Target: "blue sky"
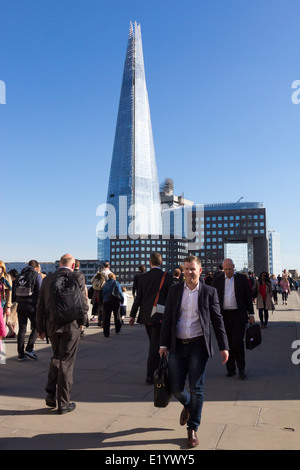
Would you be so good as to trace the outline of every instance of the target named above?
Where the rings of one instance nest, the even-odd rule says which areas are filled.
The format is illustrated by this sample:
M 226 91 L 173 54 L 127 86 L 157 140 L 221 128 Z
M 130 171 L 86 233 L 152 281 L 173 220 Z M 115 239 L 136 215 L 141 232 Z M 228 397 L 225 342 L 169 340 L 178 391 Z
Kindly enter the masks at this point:
M 159 180 L 170 177 L 174 179 L 175 193 L 200 203 L 235 202 L 241 197 L 246 201 L 264 202 L 267 209 L 268 225 L 281 233 L 283 267 L 300 270 L 299 233 L 299 148 L 300 106 L 292 103 L 292 83 L 300 78 L 299 52 L 300 34 L 299 24 L 300 2 L 295 0 L 28 0 L 0 0 L 0 78 L 6 85 L 6 104 L 0 104 L 0 146 L 2 219 L 0 237 L 0 259 L 7 261 L 27 261 L 32 258 L 42 261 L 55 261 L 66 251 L 78 258 L 96 258 L 96 207 L 105 202 L 123 69 L 130 20 L 141 23 L 145 65 Z

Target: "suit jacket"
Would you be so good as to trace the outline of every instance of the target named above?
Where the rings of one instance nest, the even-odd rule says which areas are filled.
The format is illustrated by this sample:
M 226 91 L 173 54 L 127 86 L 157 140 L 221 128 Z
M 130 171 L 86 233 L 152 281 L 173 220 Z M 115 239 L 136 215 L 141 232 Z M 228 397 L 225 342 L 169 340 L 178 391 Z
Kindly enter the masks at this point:
M 134 301 L 131 309 L 130 316 L 135 318 L 139 309 L 138 323 L 145 324 L 149 322 L 153 306 L 164 272 L 159 268 L 154 267 L 147 272 L 139 274 L 139 281 L 137 295 Z M 173 281 L 173 275 L 167 272 L 165 279 L 159 295 L 158 304 L 165 305 L 168 290 Z
M 137 293 L 138 287 L 139 278 L 141 274 L 142 274 L 144 273 L 140 272 L 136 274 L 135 274 L 132 287 L 132 292 L 133 296 Z
M 205 343 L 210 358 L 214 353 L 211 338 L 211 324 L 213 327 L 218 344 L 220 350 L 229 350 L 229 347 L 222 316 L 220 312 L 219 300 L 216 289 L 207 285 L 200 281 L 198 296 L 198 307 L 199 319 L 203 332 Z M 166 346 L 172 354 L 176 352 L 176 328 L 180 313 L 182 297 L 185 283 L 181 282 L 170 287 L 166 303 L 164 315 L 161 329 L 160 342 L 160 346 Z
M 50 286 L 55 277 L 59 273 L 66 272 L 70 273 L 70 269 L 62 267 L 55 272 L 48 275 L 43 279 L 39 297 L 37 312 L 37 329 L 39 334 L 46 333 L 49 337 L 57 333 L 69 331 L 87 323 L 87 313 L 89 309 L 88 303 L 85 292 L 85 279 L 83 273 L 74 271 L 73 274 L 76 278 L 83 293 L 83 297 L 85 306 L 85 312 L 83 320 L 78 320 L 68 323 L 58 324 L 52 321 L 52 316 L 50 298 Z
M 251 290 L 247 278 L 244 274 L 236 273 L 234 275 L 234 281 L 235 295 L 239 313 L 242 321 L 246 323 L 248 322 L 248 315 L 254 314 L 252 299 Z M 224 296 L 225 278 L 225 274 L 219 276 L 214 279 L 213 285 L 217 290 L 220 302 L 221 310 L 222 312 L 223 306 Z

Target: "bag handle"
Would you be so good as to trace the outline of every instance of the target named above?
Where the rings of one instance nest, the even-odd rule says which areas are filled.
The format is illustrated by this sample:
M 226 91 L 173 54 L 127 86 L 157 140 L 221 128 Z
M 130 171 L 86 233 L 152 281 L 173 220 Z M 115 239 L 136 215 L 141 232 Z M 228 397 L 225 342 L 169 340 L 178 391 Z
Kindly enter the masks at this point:
M 161 280 L 159 289 L 154 302 L 153 306 L 155 307 L 157 305 L 159 297 L 160 291 L 164 282 L 166 274 L 166 272 L 164 272 L 164 273 Z

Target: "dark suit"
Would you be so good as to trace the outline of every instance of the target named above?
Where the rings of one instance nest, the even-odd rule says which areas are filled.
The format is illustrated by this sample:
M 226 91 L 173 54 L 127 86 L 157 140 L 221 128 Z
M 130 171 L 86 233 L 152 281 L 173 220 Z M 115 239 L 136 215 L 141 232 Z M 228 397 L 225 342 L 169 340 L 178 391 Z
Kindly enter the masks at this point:
M 134 297 L 136 296 L 138 289 L 138 284 L 140 275 L 144 273 L 143 272 L 139 272 L 135 274 L 134 277 L 132 288 L 132 293 Z
M 219 302 L 217 292 L 214 288 L 205 284 L 200 281 L 198 293 L 193 292 L 192 295 L 198 295 L 198 310 L 194 312 L 199 315 L 199 322 L 201 327 L 199 336 L 181 339 L 177 338 L 177 326 L 181 318 L 181 309 L 183 296 L 185 287 L 185 283 L 176 284 L 170 287 L 165 308 L 164 317 L 161 330 L 160 346 L 169 348 L 169 375 L 171 392 L 189 412 L 189 417 L 187 423 L 188 429 L 197 430 L 201 420 L 201 415 L 204 397 L 204 380 L 207 361 L 214 354 L 211 338 L 211 324 L 213 327 L 220 351 L 228 350 L 229 348 L 222 316 L 220 312 Z M 185 389 L 186 376 L 188 375 L 190 392 Z M 193 325 L 195 325 L 195 320 L 193 320 Z
M 229 348 L 226 334 L 223 322 L 223 318 L 220 312 L 219 302 L 216 290 L 200 281 L 198 296 L 199 318 L 203 333 L 205 344 L 209 357 L 212 357 L 214 353 L 211 341 L 211 330 L 210 325 L 212 324 L 220 350 L 228 350 Z M 178 320 L 180 316 L 180 309 L 184 286 L 185 284 L 182 282 L 171 286 L 169 292 L 165 308 L 164 316 L 161 331 L 160 346 L 166 346 L 170 352 L 176 353 L 176 328 Z
M 159 267 L 153 267 L 147 272 L 139 274 L 139 281 L 137 295 L 131 308 L 130 317 L 135 318 L 139 309 L 139 312 L 137 322 L 145 325 L 149 340 L 149 350 L 147 364 L 147 377 L 152 381 L 153 375 L 159 364 L 159 341 L 161 324 L 150 324 L 151 314 L 157 293 L 159 291 L 160 283 L 164 273 Z M 166 273 L 165 279 L 159 295 L 158 304 L 165 305 L 168 290 L 173 281 L 173 277 L 170 273 Z
M 83 294 L 85 312 L 82 320 L 59 324 L 54 322 L 51 308 L 50 297 L 50 286 L 57 274 L 71 271 L 67 268 L 61 268 L 53 274 L 47 275 L 43 280 L 40 292 L 37 313 L 37 328 L 40 335 L 46 333 L 50 340 L 53 351 L 48 373 L 48 379 L 46 387 L 47 393 L 55 396 L 57 391 L 58 408 L 69 406 L 70 394 L 73 382 L 73 374 L 74 364 L 80 338 L 81 329 L 80 326 L 86 324 L 87 320 L 88 304 L 85 292 L 85 279 L 83 274 L 79 272 L 72 272 L 79 284 Z
M 248 315 L 254 315 L 252 299 L 250 287 L 246 276 L 242 274 L 236 273 L 234 275 L 234 289 L 236 302 L 238 308 L 235 310 L 223 310 L 224 300 L 225 274 L 217 276 L 214 280 L 214 286 L 217 290 L 220 302 L 221 312 L 224 318 L 224 322 L 229 342 L 230 352 L 229 359 L 226 364 L 228 372 L 231 376 L 235 373 L 236 365 L 239 371 L 244 371 L 245 367 L 245 357 L 244 340 L 245 328 L 248 321 Z

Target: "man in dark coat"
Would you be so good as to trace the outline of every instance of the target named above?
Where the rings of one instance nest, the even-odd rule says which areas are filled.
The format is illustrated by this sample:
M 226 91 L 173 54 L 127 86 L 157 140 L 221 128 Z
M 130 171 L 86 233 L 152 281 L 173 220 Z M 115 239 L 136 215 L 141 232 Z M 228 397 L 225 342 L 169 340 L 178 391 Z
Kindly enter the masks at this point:
M 56 408 L 56 396 L 57 394 L 58 414 L 62 414 L 73 411 L 76 407 L 75 403 L 70 403 L 70 395 L 73 382 L 73 370 L 81 332 L 81 326 L 86 324 L 87 320 L 88 305 L 87 294 L 84 275 L 80 272 L 74 272 L 75 260 L 73 256 L 66 254 L 61 257 L 59 269 L 54 273 L 48 275 L 43 280 L 40 292 L 37 314 L 37 327 L 40 338 L 49 337 L 53 351 L 48 373 L 48 379 L 46 387 L 47 394 L 46 399 L 47 406 Z M 57 323 L 54 318 L 52 294 L 52 284 L 61 274 L 66 274 L 74 277 L 77 282 L 82 293 L 82 319 L 70 321 L 69 322 Z
M 163 272 L 161 268 L 162 260 L 160 253 L 152 253 L 150 257 L 150 265 L 151 269 L 147 272 L 140 274 L 137 295 L 132 306 L 130 314 L 129 323 L 133 327 L 137 313 L 139 311 L 137 322 L 145 325 L 149 341 L 149 350 L 147 364 L 147 369 L 146 384 L 153 384 L 153 375 L 159 364 L 159 341 L 161 324 L 163 313 L 158 310 L 163 311 L 167 296 L 168 290 L 173 281 L 172 274 Z M 159 292 L 157 307 L 158 312 L 152 315 L 156 297 Z
M 226 259 L 223 264 L 224 274 L 217 276 L 214 280 L 213 285 L 217 290 L 220 302 L 221 310 L 224 320 L 225 327 L 229 342 L 230 354 L 227 364 L 227 377 L 234 376 L 237 368 L 239 372 L 239 379 L 246 379 L 245 368 L 245 355 L 244 338 L 246 325 L 249 321 L 251 324 L 255 323 L 254 314 L 251 291 L 247 278 L 244 274 L 234 273 L 234 262 L 230 259 Z

